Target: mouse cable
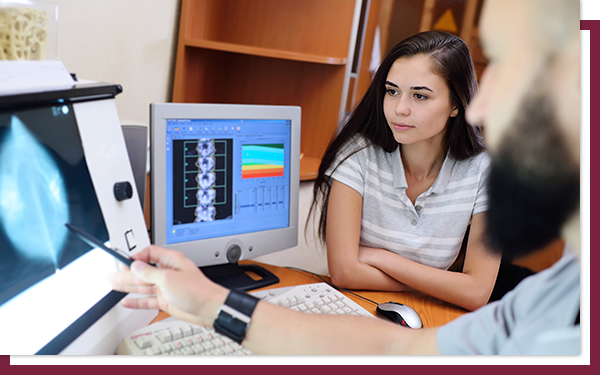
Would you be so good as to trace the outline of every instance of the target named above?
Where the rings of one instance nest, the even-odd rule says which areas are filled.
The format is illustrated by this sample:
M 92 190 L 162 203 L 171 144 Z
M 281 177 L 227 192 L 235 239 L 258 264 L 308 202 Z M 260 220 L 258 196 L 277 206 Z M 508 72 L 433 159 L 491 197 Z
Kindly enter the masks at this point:
M 288 267 L 290 266 L 286 267 L 284 267 L 289 269 L 303 272 L 314 275 L 320 278 L 323 282 L 327 284 L 333 288 L 339 291 L 343 291 L 351 294 L 359 298 L 372 303 L 376 305 L 379 305 L 379 303 L 358 294 L 354 292 L 337 286 L 332 283 L 327 281 L 320 275 L 316 273 L 299 268 L 293 267 Z

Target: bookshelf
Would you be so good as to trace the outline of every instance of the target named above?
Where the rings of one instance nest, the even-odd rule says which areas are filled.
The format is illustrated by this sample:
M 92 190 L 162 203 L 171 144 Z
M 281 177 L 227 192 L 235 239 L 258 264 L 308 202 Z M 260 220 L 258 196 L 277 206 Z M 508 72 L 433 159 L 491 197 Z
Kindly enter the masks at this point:
M 371 79 L 359 73 L 361 56 L 371 51 L 364 51 L 365 33 L 374 33 L 375 25 L 365 27 L 369 10 L 378 4 L 378 0 L 182 0 L 173 91 L 173 102 L 192 103 L 219 103 L 297 105 L 302 108 L 300 180 L 310 180 L 316 177 L 321 158 L 347 108 L 352 105 L 357 94 L 349 88 L 357 84 L 361 79 Z

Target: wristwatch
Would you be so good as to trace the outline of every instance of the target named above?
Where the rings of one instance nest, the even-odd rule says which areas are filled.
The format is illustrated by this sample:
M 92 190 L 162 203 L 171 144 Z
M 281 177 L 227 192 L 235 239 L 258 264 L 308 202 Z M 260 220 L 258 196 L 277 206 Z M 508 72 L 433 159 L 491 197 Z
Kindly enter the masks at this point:
M 241 343 L 245 337 L 245 333 L 249 326 L 252 314 L 259 300 L 258 298 L 236 290 L 231 290 L 225 302 L 218 311 L 218 316 L 214 323 L 215 331 L 228 337 L 237 343 Z

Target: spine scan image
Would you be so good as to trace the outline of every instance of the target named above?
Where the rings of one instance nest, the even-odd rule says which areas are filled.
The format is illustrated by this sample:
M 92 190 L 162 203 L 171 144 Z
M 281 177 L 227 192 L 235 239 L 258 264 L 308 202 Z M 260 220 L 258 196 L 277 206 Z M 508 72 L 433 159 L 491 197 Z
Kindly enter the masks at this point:
M 198 171 L 196 178 L 198 185 L 197 197 L 198 205 L 196 209 L 196 218 L 195 222 L 213 221 L 215 218 L 216 210 L 214 206 L 215 200 L 215 191 L 211 188 L 215 185 L 216 177 L 214 171 L 215 161 L 214 157 L 215 149 L 212 139 L 200 139 L 197 146 L 198 158 L 196 164 Z

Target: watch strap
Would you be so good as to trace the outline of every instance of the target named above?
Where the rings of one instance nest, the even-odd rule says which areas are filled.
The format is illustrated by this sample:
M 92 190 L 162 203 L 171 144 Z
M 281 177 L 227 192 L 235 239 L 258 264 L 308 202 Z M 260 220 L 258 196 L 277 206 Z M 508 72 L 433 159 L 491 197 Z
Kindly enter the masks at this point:
M 258 298 L 236 290 L 231 290 L 223 306 L 219 309 L 217 318 L 214 324 L 215 331 L 228 337 L 236 342 L 241 343 L 245 337 L 245 333 L 249 326 L 252 314 L 259 300 Z

